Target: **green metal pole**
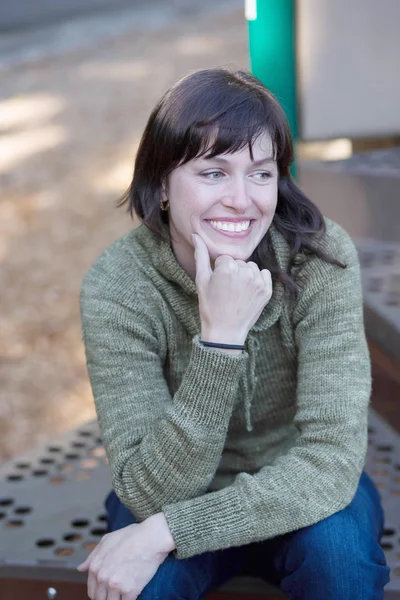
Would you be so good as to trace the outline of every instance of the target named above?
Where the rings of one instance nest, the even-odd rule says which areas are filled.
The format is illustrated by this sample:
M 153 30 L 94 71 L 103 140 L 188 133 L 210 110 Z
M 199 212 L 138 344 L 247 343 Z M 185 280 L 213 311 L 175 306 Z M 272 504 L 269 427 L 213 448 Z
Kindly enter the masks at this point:
M 252 73 L 264 83 L 275 95 L 283 107 L 287 116 L 294 141 L 297 139 L 296 65 L 295 18 L 295 0 L 245 0 L 245 7 L 248 24 L 250 66 Z M 294 166 L 291 174 L 296 175 Z

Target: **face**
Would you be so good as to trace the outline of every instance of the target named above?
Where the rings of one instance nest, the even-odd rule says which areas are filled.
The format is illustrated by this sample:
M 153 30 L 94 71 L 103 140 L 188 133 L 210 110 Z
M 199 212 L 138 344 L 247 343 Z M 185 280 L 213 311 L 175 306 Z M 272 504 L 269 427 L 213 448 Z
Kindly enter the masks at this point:
M 224 254 L 246 261 L 264 236 L 272 221 L 277 204 L 278 174 L 276 161 L 272 159 L 272 143 L 270 135 L 266 133 L 258 137 L 253 146 L 253 161 L 247 147 L 235 153 L 219 155 L 211 159 L 203 157 L 196 158 L 175 169 L 168 178 L 166 189 L 170 204 L 169 213 L 169 222 L 173 251 L 178 262 L 191 278 L 195 279 L 195 269 L 194 248 L 191 234 L 196 233 L 202 237 L 208 248 L 212 266 L 217 257 Z

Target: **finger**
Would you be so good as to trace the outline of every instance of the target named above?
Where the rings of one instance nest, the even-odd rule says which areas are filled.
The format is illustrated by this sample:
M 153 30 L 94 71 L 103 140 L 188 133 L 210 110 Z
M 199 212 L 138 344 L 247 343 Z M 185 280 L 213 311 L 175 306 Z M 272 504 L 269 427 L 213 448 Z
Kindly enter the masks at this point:
M 88 595 L 91 600 L 95 600 L 95 596 L 97 584 L 97 579 L 95 575 L 91 572 L 89 570 L 87 586 L 87 591 Z
M 261 272 L 260 272 L 263 279 L 268 288 L 272 288 L 272 280 L 271 273 L 270 271 L 266 269 L 262 269 Z
M 80 564 L 77 568 L 80 571 L 85 571 L 89 568 L 92 561 L 96 555 L 97 555 L 101 547 L 99 542 L 96 546 L 86 558 L 85 561 Z
M 85 571 L 89 568 L 89 564 L 90 562 L 87 557 L 87 559 L 85 561 L 78 566 L 76 567 L 78 571 L 84 572 Z
M 108 591 L 107 600 L 120 600 L 124 598 L 125 598 L 126 595 L 121 595 L 121 593 L 117 590 L 112 588 L 110 589 L 109 587 Z
M 224 268 L 222 269 L 231 270 L 238 270 L 238 266 L 236 264 L 236 260 L 231 257 L 232 256 L 226 255 L 219 255 L 215 261 L 214 266 L 214 270 L 218 268 L 219 269 Z
M 96 589 L 95 596 L 95 600 L 107 600 L 108 596 L 108 588 L 107 584 L 103 583 L 98 583 Z
M 196 275 L 196 281 L 208 281 L 209 277 L 211 276 L 212 272 L 209 253 L 207 246 L 202 238 L 197 234 L 192 234 L 192 237 L 195 249 Z
M 236 265 L 240 268 L 247 268 L 247 263 L 245 261 L 237 259 L 238 260 L 235 260 Z

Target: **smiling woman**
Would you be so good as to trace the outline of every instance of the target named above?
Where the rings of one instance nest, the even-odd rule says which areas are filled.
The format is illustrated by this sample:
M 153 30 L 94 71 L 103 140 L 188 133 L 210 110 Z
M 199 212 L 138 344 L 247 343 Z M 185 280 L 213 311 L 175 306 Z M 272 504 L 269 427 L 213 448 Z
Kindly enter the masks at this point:
M 201 598 L 243 570 L 278 585 L 289 597 L 303 599 L 346 600 L 350 597 L 380 600 L 390 575 L 380 543 L 385 521 L 377 489 L 363 470 L 367 445 L 367 422 L 371 385 L 370 360 L 364 332 L 360 270 L 357 252 L 348 234 L 337 224 L 324 217 L 291 179 L 292 141 L 284 113 L 274 97 L 252 74 L 216 68 L 190 73 L 165 93 L 151 114 L 138 149 L 132 184 L 120 203 L 139 216 L 142 224 L 109 247 L 90 268 L 82 286 L 81 311 L 88 370 L 103 439 L 112 472 L 113 489 L 105 500 L 109 532 L 79 569 L 88 571 L 88 594 L 93 600 Z

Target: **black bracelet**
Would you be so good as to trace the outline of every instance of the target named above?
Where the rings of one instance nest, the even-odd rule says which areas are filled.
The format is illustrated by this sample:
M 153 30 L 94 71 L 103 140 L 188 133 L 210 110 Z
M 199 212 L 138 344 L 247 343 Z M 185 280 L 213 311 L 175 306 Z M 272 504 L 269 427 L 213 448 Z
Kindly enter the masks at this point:
M 224 344 L 220 343 L 208 342 L 201 340 L 199 340 L 199 343 L 205 346 L 209 347 L 213 347 L 225 349 L 230 349 L 245 350 L 245 345 L 236 345 Z

